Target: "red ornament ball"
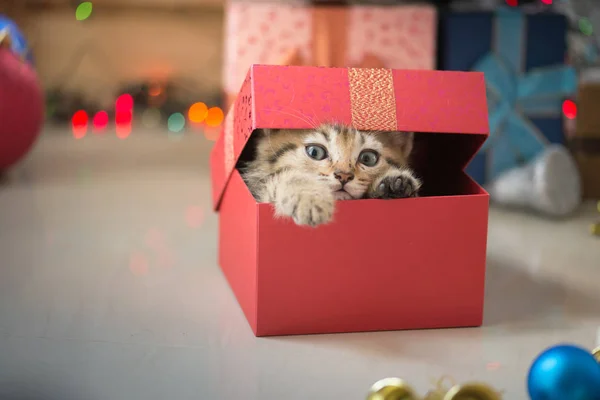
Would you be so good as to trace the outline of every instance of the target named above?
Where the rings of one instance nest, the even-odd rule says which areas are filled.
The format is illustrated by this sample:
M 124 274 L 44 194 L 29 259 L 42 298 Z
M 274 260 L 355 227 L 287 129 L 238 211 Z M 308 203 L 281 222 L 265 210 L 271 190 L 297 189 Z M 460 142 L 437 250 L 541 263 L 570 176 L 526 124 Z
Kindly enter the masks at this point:
M 24 61 L 9 49 L 0 45 L 0 170 L 6 169 L 20 160 L 30 149 L 39 135 L 44 119 L 44 96 L 35 71 L 30 64 Z

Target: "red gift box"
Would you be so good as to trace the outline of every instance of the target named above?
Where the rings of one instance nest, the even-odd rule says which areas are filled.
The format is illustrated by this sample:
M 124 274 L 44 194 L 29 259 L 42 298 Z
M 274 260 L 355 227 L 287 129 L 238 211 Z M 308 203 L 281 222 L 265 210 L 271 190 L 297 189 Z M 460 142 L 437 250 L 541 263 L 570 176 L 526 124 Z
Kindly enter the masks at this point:
M 482 324 L 489 195 L 464 173 L 464 168 L 487 138 L 488 124 L 484 75 L 476 72 L 268 66 L 253 65 L 250 70 L 211 154 L 211 166 L 214 208 L 219 212 L 219 263 L 256 336 L 477 326 Z M 299 227 L 290 219 L 275 219 L 272 204 L 256 203 L 236 168 L 237 160 L 248 156 L 243 151 L 256 128 L 308 129 L 328 121 L 336 121 L 362 130 L 415 131 L 413 167 L 424 183 L 421 197 L 395 200 L 360 200 L 338 201 L 333 223 L 315 228 Z

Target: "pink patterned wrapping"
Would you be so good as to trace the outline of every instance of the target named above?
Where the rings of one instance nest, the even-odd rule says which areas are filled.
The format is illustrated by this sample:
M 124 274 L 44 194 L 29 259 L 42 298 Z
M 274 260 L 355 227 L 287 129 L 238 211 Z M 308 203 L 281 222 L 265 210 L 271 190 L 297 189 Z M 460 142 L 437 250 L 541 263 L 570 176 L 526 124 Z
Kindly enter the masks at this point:
M 348 30 L 349 39 L 348 58 L 349 65 L 355 65 L 363 59 L 367 50 L 383 61 L 387 68 L 396 69 L 435 69 L 435 45 L 437 16 L 435 9 L 428 6 L 401 6 L 392 8 L 388 7 L 352 7 L 349 12 L 350 19 L 349 24 L 352 28 Z
M 297 48 L 304 59 L 310 60 L 311 54 L 313 27 L 313 8 L 300 6 L 263 3 L 230 2 L 227 9 L 224 78 L 224 89 L 230 95 L 238 92 L 249 68 L 253 64 L 277 64 L 285 54 Z M 432 6 L 347 6 L 347 33 L 346 66 L 357 66 L 367 54 L 373 55 L 382 61 L 387 68 L 398 69 L 435 69 L 436 10 Z
M 265 3 L 230 2 L 227 7 L 226 19 L 224 77 L 225 92 L 236 94 L 239 90 L 249 69 L 252 64 L 274 64 L 278 58 L 295 47 L 301 49 L 305 57 L 309 57 L 311 27 L 310 23 L 311 13 L 309 8 L 286 5 L 280 5 Z

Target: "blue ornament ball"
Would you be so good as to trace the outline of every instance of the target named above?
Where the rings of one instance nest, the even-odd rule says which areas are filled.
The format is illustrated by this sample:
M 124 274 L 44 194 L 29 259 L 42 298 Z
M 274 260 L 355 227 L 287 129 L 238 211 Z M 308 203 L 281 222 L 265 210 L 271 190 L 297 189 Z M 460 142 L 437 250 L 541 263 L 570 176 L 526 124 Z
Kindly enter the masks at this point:
M 549 348 L 540 354 L 531 366 L 528 376 L 528 390 L 531 400 L 600 400 L 600 364 L 588 350 L 572 345 L 559 345 Z
M 27 40 L 15 22 L 10 19 L 4 15 L 0 13 L 0 33 L 6 28 L 9 32 L 12 46 L 12 51 L 25 59 L 29 63 L 33 66 L 33 56 L 28 46 Z

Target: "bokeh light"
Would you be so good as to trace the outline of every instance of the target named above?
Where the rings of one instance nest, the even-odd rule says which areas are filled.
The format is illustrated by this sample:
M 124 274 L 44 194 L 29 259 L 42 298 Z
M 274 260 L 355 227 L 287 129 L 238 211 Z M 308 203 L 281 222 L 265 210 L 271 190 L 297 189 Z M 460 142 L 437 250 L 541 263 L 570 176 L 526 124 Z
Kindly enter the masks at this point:
M 88 116 L 85 110 L 79 110 L 73 114 L 72 121 L 73 125 L 80 126 L 87 126 L 88 122 Z
M 567 119 L 572 119 L 576 118 L 577 112 L 577 107 L 575 103 L 571 100 L 566 100 L 563 102 L 562 109 L 563 113 Z
M 88 114 L 84 110 L 80 110 L 75 112 L 71 120 L 73 135 L 76 139 L 81 139 L 86 135 L 88 126 Z
M 222 110 L 218 107 L 213 107 L 208 110 L 205 122 L 208 126 L 213 127 L 219 126 L 222 122 L 224 118 L 224 114 Z
M 107 112 L 105 111 L 98 111 L 94 116 L 92 121 L 94 130 L 99 133 L 104 131 L 107 127 L 109 122 L 109 117 Z
M 543 3 L 549 5 L 553 4 L 552 3 L 552 0 L 541 0 L 542 2 Z
M 506 0 L 506 4 L 509 6 L 514 7 L 518 6 L 518 0 Z
M 167 123 L 169 131 L 177 133 L 182 131 L 185 127 L 185 117 L 180 113 L 175 113 L 170 116 L 169 117 Z
M 160 82 L 151 82 L 148 88 L 148 105 L 153 108 L 159 108 L 163 105 L 167 98 L 167 94 L 165 85 Z
M 72 129 L 73 137 L 76 139 L 81 139 L 86 136 L 87 131 L 87 127 L 73 127 Z
M 127 124 L 128 123 L 123 123 L 121 124 L 117 124 L 115 128 L 116 130 L 116 136 L 120 139 L 126 139 L 130 135 L 132 130 L 132 126 L 131 123 Z
M 131 112 L 133 109 L 134 104 L 133 97 L 129 94 L 121 94 L 116 100 L 115 105 L 115 109 L 117 113 L 122 112 Z
M 116 133 L 118 138 L 124 139 L 128 137 L 131 132 L 132 128 L 133 113 L 130 109 L 130 111 L 117 111 L 115 115 Z
M 161 84 L 157 83 L 152 83 L 149 88 L 148 91 L 148 95 L 152 97 L 156 97 L 160 96 L 163 92 L 163 89 Z
M 126 139 L 131 133 L 132 129 L 133 111 L 132 112 L 133 105 L 133 101 L 130 95 L 122 95 L 117 99 L 116 106 L 115 122 L 116 126 L 116 136 L 121 139 Z
M 153 108 L 148 109 L 144 110 L 141 117 L 142 123 L 145 127 L 150 128 L 155 128 L 160 124 L 161 120 L 161 114 L 160 110 Z
M 117 111 L 115 115 L 115 122 L 118 126 L 119 125 L 131 124 L 133 116 L 133 113 L 130 111 Z
M 593 26 L 591 22 L 591 21 L 586 18 L 581 18 L 579 21 L 579 28 L 581 32 L 585 35 L 590 36 L 593 34 Z
M 190 107 L 188 111 L 188 119 L 192 122 L 196 123 L 200 123 L 204 121 L 207 117 L 208 113 L 207 105 L 201 102 L 197 102 Z
M 76 11 L 76 18 L 79 22 L 80 21 L 88 19 L 91 15 L 93 10 L 93 6 L 91 2 L 82 2 L 77 6 Z
M 77 6 L 75 14 L 76 14 L 76 18 L 78 21 L 82 21 L 88 19 L 91 15 L 93 10 L 93 6 L 91 2 L 82 2 Z

